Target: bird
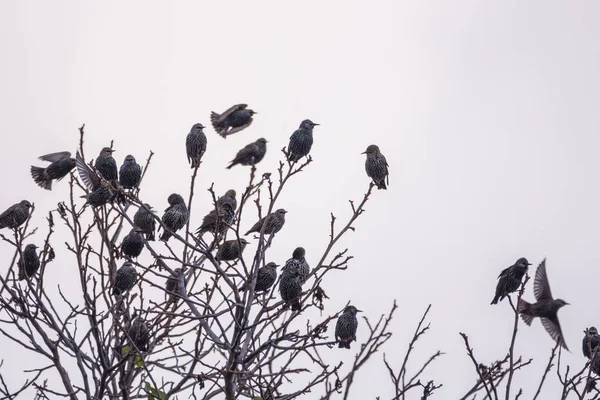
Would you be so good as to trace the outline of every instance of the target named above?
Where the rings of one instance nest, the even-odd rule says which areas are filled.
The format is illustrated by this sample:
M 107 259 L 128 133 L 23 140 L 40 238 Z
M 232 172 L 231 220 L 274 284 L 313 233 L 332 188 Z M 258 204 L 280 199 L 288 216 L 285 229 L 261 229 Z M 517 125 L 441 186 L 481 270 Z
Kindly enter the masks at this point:
M 262 160 L 266 153 L 266 146 L 267 140 L 263 138 L 260 138 L 254 142 L 247 145 L 237 153 L 236 157 L 234 158 L 226 168 L 229 169 L 238 164 L 245 165 L 243 166 L 256 165 Z
M 313 143 L 313 127 L 320 125 L 308 119 L 302 121 L 298 129 L 294 131 L 290 138 L 290 141 L 288 147 L 288 152 L 287 156 L 289 161 L 294 162 L 309 154 Z
M 38 255 L 36 251 L 37 247 L 35 244 L 28 244 L 25 248 L 19 261 L 18 266 L 18 279 L 23 280 L 32 277 L 36 273 L 40 266 L 40 261 Z
M 308 279 L 310 272 L 310 267 L 305 258 L 305 249 L 302 247 L 297 247 L 294 251 L 291 258 L 287 260 L 284 266 L 284 269 L 290 268 L 292 265 L 298 269 L 301 279 L 301 283 L 304 284 Z
M 584 331 L 584 337 L 582 343 L 582 347 L 583 353 L 586 358 L 591 358 L 596 348 L 600 343 L 600 336 L 597 329 L 592 326 L 587 331 Z M 589 342 L 588 339 L 588 332 L 589 334 Z M 592 352 L 590 354 L 590 347 Z
M 76 152 L 76 165 L 80 178 L 89 191 L 89 193 L 81 197 L 86 199 L 88 204 L 95 208 L 103 205 L 111 201 L 115 196 L 113 192 L 110 188 L 108 182 L 103 182 L 101 178 L 91 166 L 87 165 L 79 152 Z
M 7 228 L 15 229 L 17 228 L 27 221 L 32 205 L 29 201 L 23 200 L 18 203 L 13 205 L 4 211 L 0 216 L 0 229 Z
M 533 304 L 519 298 L 517 309 L 525 323 L 530 326 L 535 317 L 540 317 L 542 324 L 554 341 L 558 341 L 567 351 L 568 348 L 565 342 L 557 315 L 558 310 L 562 307 L 569 304 L 561 299 L 554 299 L 552 296 L 546 272 L 545 258 L 538 267 L 536 271 L 534 282 L 534 292 L 537 302 Z
M 526 258 L 519 258 L 515 264 L 503 270 L 498 277 L 498 281 L 494 298 L 490 304 L 496 304 L 509 294 L 517 291 L 521 283 L 522 278 L 528 270 L 528 266 L 531 265 Z
M 239 238 L 239 244 L 237 239 L 231 240 L 226 241 L 222 244 L 217 252 L 215 259 L 218 261 L 233 261 L 239 258 L 243 252 L 246 246 L 246 245 L 250 243 L 243 238 Z
M 264 234 L 267 235 L 274 234 L 280 231 L 285 223 L 285 214 L 288 212 L 284 209 L 279 209 L 272 213 L 267 216 L 262 218 L 256 223 L 253 226 L 249 231 L 245 233 L 245 237 L 246 236 L 251 233 L 256 232 L 260 232 L 264 224 L 265 225 Z
M 216 210 L 213 208 L 208 214 L 204 216 L 201 226 L 197 229 L 196 233 L 201 237 L 206 232 L 213 232 L 216 234 L 223 234 L 233 222 L 235 215 L 232 205 L 228 202 L 224 202 L 222 206 L 217 206 Z
M 201 123 L 197 123 L 192 126 L 186 138 L 186 147 L 188 162 L 192 163 L 191 164 L 191 169 L 196 168 L 200 166 L 200 161 L 206 150 L 207 146 L 207 139 L 205 134 L 203 131 L 204 127 Z
M 378 188 L 381 189 L 387 190 L 387 185 L 389 185 L 389 177 L 388 164 L 384 155 L 380 151 L 379 147 L 376 145 L 369 145 L 364 153 L 360 154 L 366 154 L 366 158 L 365 167 L 367 174 L 373 181 Z
M 167 229 L 161 234 L 160 240 L 167 242 L 172 235 L 172 232 L 176 232 L 185 226 L 189 218 L 189 211 L 183 199 L 179 194 L 173 193 L 168 198 L 169 207 L 165 211 L 162 217 L 162 221 Z
M 142 170 L 141 166 L 137 163 L 135 158 L 131 155 L 127 155 L 119 171 L 119 181 L 122 187 L 126 189 L 133 189 L 138 187 L 141 179 L 142 174 Z
M 142 232 L 146 235 L 146 239 L 150 241 L 154 241 L 155 239 L 156 220 L 152 211 L 151 212 L 152 208 L 149 204 L 145 203 L 141 206 L 140 206 L 134 215 L 133 220 L 135 226 Z
M 48 190 L 52 190 L 52 181 L 54 180 L 59 181 L 67 175 L 75 166 L 76 162 L 74 158 L 71 158 L 71 153 L 67 151 L 62 152 L 52 153 L 38 157 L 40 160 L 50 162 L 50 164 L 45 168 L 35 166 L 31 166 L 31 175 L 36 184 L 42 188 Z
M 230 189 L 222 196 L 217 199 L 217 206 L 221 206 L 226 202 L 230 204 L 232 208 L 233 211 L 235 211 L 237 207 L 236 192 L 235 190 L 231 189 Z
M 302 290 L 302 286 L 300 274 L 298 268 L 294 266 L 291 267 L 282 271 L 281 279 L 279 285 L 279 291 L 282 299 L 287 305 L 291 305 L 291 311 L 301 311 L 301 307 L 300 298 Z
M 350 349 L 350 343 L 356 340 L 356 334 L 358 325 L 358 321 L 356 315 L 359 312 L 363 312 L 352 305 L 348 305 L 342 314 L 338 319 L 336 324 L 335 335 L 337 341 L 338 339 L 338 348 L 343 348 Z
M 116 181 L 118 178 L 116 161 L 111 154 L 115 151 L 109 147 L 104 147 L 100 152 L 94 163 L 95 168 L 103 178 L 110 182 Z
M 275 282 L 277 278 L 277 273 L 276 268 L 280 266 L 273 262 L 269 262 L 269 263 L 262 267 L 258 269 L 255 287 L 254 286 L 255 293 L 264 292 L 270 289 Z M 240 291 L 246 290 L 250 282 L 247 282 L 240 287 Z
M 167 279 L 166 285 L 165 288 L 167 293 L 171 295 L 175 294 L 179 294 L 179 279 L 183 274 L 182 269 L 180 268 L 176 268 L 173 272 Z M 186 284 L 185 276 L 184 279 L 184 288 Z
M 130 231 L 123 239 L 121 247 L 121 250 L 124 255 L 130 258 L 137 258 L 141 253 L 144 247 L 144 238 L 142 234 L 142 230 L 134 226 Z
M 116 271 L 114 284 L 113 286 L 112 295 L 121 295 L 125 292 L 133 288 L 137 281 L 138 277 L 136 269 L 134 265 L 131 262 L 127 261 Z
M 210 117 L 212 125 L 217 133 L 224 138 L 230 135 L 240 131 L 248 127 L 253 121 L 252 116 L 258 113 L 250 109 L 247 108 L 247 104 L 238 104 L 231 107 L 221 114 L 219 114 L 213 111 Z
M 134 345 L 136 349 L 143 352 L 148 351 L 148 348 L 150 340 L 150 329 L 148 324 L 140 317 L 136 317 L 132 322 L 127 332 L 132 344 Z

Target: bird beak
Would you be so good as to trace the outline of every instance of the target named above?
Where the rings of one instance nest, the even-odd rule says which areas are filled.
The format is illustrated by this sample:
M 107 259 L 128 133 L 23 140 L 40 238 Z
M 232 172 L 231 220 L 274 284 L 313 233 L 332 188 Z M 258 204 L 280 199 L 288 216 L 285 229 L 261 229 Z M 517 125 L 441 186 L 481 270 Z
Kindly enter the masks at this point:
M 356 312 L 364 312 L 361 310 L 356 310 Z
M 533 264 L 531 263 L 527 263 L 528 266 Z
M 317 123 L 313 123 L 314 126 L 318 126 L 321 124 Z
M 114 149 L 110 149 L 111 154 L 112 153 L 116 151 Z
M 368 152 L 365 151 L 361 153 L 359 154 L 366 154 Z

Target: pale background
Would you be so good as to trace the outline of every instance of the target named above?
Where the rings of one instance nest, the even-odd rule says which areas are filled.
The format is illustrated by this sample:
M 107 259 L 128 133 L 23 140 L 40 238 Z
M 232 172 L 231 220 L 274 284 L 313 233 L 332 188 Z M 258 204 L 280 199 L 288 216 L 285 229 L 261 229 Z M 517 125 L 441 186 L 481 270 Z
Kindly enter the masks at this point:
M 92 158 L 114 138 L 118 164 L 130 152 L 142 163 L 150 150 L 157 152 L 141 197 L 162 212 L 170 192 L 188 194 L 190 170 L 185 157 L 184 138 L 193 122 L 209 123 L 208 114 L 242 102 L 259 112 L 252 127 L 225 140 L 207 128 L 208 148 L 201 170 L 192 226 L 196 226 L 210 206 L 206 189 L 214 180 L 219 194 L 234 186 L 240 193 L 247 179 L 247 168 L 224 169 L 239 148 L 263 135 L 269 141 L 267 155 L 258 170 L 274 172 L 283 147 L 302 119 L 309 118 L 322 125 L 315 129 L 314 163 L 294 180 L 278 204 L 291 211 L 270 255 L 282 263 L 298 244 L 307 248 L 309 262 L 316 263 L 328 234 L 329 212 L 348 217 L 348 199 L 360 200 L 368 184 L 362 152 L 371 143 L 379 144 L 391 168 L 389 191 L 376 191 L 355 231 L 342 242 L 356 256 L 346 273 L 329 276 L 327 312 L 337 312 L 349 299 L 373 319 L 387 310 L 395 298 L 401 308 L 393 323 L 394 337 L 384 350 L 397 367 L 422 312 L 432 302 L 432 328 L 415 353 L 411 367 L 439 348 L 446 353 L 425 376 L 445 385 L 435 398 L 452 399 L 470 388 L 475 377 L 458 332 L 468 333 L 480 362 L 489 363 L 506 354 L 513 315 L 507 303 L 490 307 L 498 273 L 523 255 L 536 265 L 545 257 L 553 293 L 571 303 L 559 315 L 571 354 L 564 360 L 583 366 L 580 344 L 584 327 L 599 323 L 595 276 L 600 258 L 597 251 L 600 194 L 598 182 L 599 27 L 597 2 L 528 1 L 378 2 L 339 1 L 190 3 L 186 2 L 9 2 L 0 3 L 0 93 L 3 187 L 0 209 L 26 198 L 36 203 L 35 224 L 67 194 L 67 182 L 60 182 L 51 193 L 42 190 L 30 179 L 29 168 L 40 154 L 77 148 L 77 126 L 87 123 L 86 152 Z M 517 352 L 535 358 L 534 365 L 518 375 L 515 385 L 525 386 L 524 398 L 531 398 L 553 343 L 538 320 L 518 337 Z M 357 376 L 355 398 L 392 398 L 392 388 L 380 363 L 381 353 Z M 7 358 L 8 376 L 30 366 L 28 354 L 0 345 L 1 358 Z M 57 279 L 66 285 L 78 278 L 56 259 Z M 354 353 L 334 350 L 331 361 L 351 362 Z M 65 231 L 59 229 L 53 246 L 60 248 Z M 7 260 L 10 248 L 0 242 L 0 255 Z M 555 392 L 550 384 L 545 392 L 550 399 Z

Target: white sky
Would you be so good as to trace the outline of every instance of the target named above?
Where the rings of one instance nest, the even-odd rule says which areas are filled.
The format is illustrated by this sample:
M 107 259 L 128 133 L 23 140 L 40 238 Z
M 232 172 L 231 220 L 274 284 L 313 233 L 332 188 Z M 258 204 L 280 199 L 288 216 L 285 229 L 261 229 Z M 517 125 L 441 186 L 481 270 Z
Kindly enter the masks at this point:
M 348 271 L 327 282 L 327 312 L 335 312 L 349 300 L 374 319 L 397 299 L 401 309 L 393 322 L 394 338 L 384 350 L 397 367 L 423 310 L 432 302 L 432 329 L 418 347 L 411 366 L 439 348 L 446 353 L 425 376 L 445 385 L 438 397 L 453 398 L 466 391 L 475 378 L 458 332 L 467 332 L 480 362 L 489 363 L 506 354 L 513 316 L 507 303 L 490 307 L 498 273 L 524 255 L 536 266 L 545 256 L 553 294 L 572 303 L 558 313 L 572 354 L 564 360 L 583 366 L 580 344 L 584 327 L 599 323 L 594 278 L 600 259 L 597 249 L 600 195 L 596 174 L 600 167 L 597 107 L 600 99 L 598 3 L 545 1 L 364 2 L 344 1 L 177 3 L 103 1 L 94 3 L 13 1 L 0 3 L 0 93 L 3 187 L 0 205 L 2 210 L 25 197 L 37 205 L 36 223 L 67 194 L 68 184 L 61 181 L 51 193 L 42 190 L 30 179 L 29 168 L 40 154 L 76 149 L 79 125 L 87 123 L 86 152 L 92 158 L 114 138 L 118 164 L 131 152 L 141 163 L 151 149 L 156 152 L 142 199 L 163 211 L 168 194 L 179 191 L 187 198 L 189 174 L 184 147 L 185 136 L 194 122 L 208 123 L 210 110 L 221 112 L 234 103 L 247 103 L 258 112 L 252 127 L 224 141 L 208 128 L 208 148 L 202 168 L 192 226 L 198 225 L 211 202 L 205 189 L 214 181 L 219 194 L 234 186 L 240 194 L 247 177 L 247 168 L 224 169 L 237 150 L 261 136 L 269 140 L 267 155 L 258 170 L 275 172 L 280 151 L 302 119 L 309 118 L 318 123 L 310 168 L 295 178 L 278 205 L 290 210 L 285 227 L 270 255 L 282 263 L 299 244 L 307 248 L 309 262 L 315 265 L 327 238 L 330 211 L 341 219 L 348 216 L 348 199 L 360 200 L 368 184 L 361 153 L 371 143 L 378 144 L 391 165 L 390 189 L 375 193 L 355 231 L 342 242 L 355 256 Z M 538 320 L 523 330 L 517 342 L 518 353 L 535 358 L 534 365 L 518 375 L 515 384 L 525 386 L 525 398 L 531 397 L 553 343 Z M 392 388 L 378 356 L 357 378 L 356 398 L 390 397 Z M 333 358 L 351 363 L 353 353 L 338 351 Z M 0 242 L 0 255 L 6 260 L 10 247 Z

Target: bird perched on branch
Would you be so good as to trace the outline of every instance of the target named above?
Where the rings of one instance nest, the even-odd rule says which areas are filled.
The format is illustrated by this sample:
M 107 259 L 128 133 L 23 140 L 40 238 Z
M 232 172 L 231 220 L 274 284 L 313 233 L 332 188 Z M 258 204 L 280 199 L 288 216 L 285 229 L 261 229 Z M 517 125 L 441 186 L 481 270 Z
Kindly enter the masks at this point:
M 229 203 L 230 204 L 233 211 L 235 212 L 236 208 L 237 208 L 236 191 L 232 189 L 230 189 L 222 196 L 217 199 L 217 206 L 221 206 L 225 203 Z
M 290 268 L 292 265 L 298 269 L 301 279 L 301 283 L 304 284 L 308 279 L 310 272 L 310 267 L 305 258 L 305 250 L 303 247 L 299 247 L 294 250 L 291 258 L 287 260 L 284 266 L 284 269 Z
M 81 197 L 86 199 L 88 204 L 95 208 L 103 205 L 114 199 L 115 195 L 109 186 L 110 184 L 102 180 L 100 175 L 90 166 L 86 164 L 79 152 L 76 152 L 76 164 L 79 175 L 83 183 L 90 192 L 87 194 Z
M 258 269 L 256 282 L 254 290 L 255 290 L 255 293 L 264 292 L 270 289 L 275 282 L 277 278 L 277 273 L 276 269 L 279 265 L 273 262 L 270 262 L 264 266 Z M 251 282 L 250 280 L 240 287 L 240 291 L 246 290 Z
M 142 170 L 141 166 L 137 163 L 135 158 L 131 155 L 127 155 L 119 171 L 119 181 L 123 188 L 128 189 L 133 189 L 138 187 L 141 179 L 142 174 Z
M 196 232 L 201 237 L 206 232 L 213 232 L 216 234 L 223 234 L 233 222 L 235 215 L 232 205 L 228 202 L 224 202 L 222 206 L 217 205 L 217 209 L 212 209 L 208 214 L 204 216 L 203 221 L 201 225 Z
M 239 244 L 237 239 L 225 241 L 221 246 L 217 252 L 215 259 L 218 261 L 233 261 L 240 258 L 246 246 L 246 245 L 250 243 L 243 238 L 239 238 Z
M 312 122 L 310 119 L 302 121 L 298 129 L 291 135 L 287 155 L 289 161 L 294 162 L 299 160 L 303 157 L 308 155 L 311 149 L 313 142 L 313 128 L 320 124 Z
M 295 265 L 283 270 L 282 273 L 279 285 L 279 291 L 282 299 L 287 305 L 291 305 L 291 311 L 301 311 L 300 297 L 302 292 L 302 286 L 300 274 L 298 269 Z
M 279 209 L 272 213 L 267 216 L 262 218 L 256 223 L 253 226 L 245 235 L 255 232 L 260 232 L 264 224 L 265 225 L 264 234 L 266 235 L 275 234 L 281 230 L 285 223 L 285 214 L 288 212 L 284 209 Z
M 168 198 L 169 207 L 165 211 L 162 218 L 163 223 L 167 229 L 161 234 L 160 240 L 167 242 L 173 234 L 170 232 L 176 232 L 185 226 L 189 218 L 189 211 L 183 198 L 179 194 L 173 193 Z
M 31 166 L 31 175 L 35 182 L 42 188 L 48 190 L 52 190 L 52 181 L 54 180 L 59 181 L 67 175 L 75 166 L 76 162 L 74 158 L 71 158 L 71 153 L 66 151 L 64 152 L 51 153 L 39 157 L 40 160 L 50 162 L 50 164 L 45 168 L 35 166 Z
M 388 165 L 385 156 L 380 151 L 379 147 L 376 145 L 369 145 L 366 150 L 366 151 L 361 154 L 366 154 L 367 158 L 365 163 L 365 167 L 367 174 L 373 181 L 379 189 L 387 189 L 386 183 L 389 186 L 389 176 Z
M 590 359 L 595 350 L 600 344 L 600 336 L 597 329 L 593 326 L 588 329 L 586 335 L 586 331 L 583 331 L 585 335 L 582 342 L 582 348 L 584 356 Z M 592 353 L 589 352 L 591 348 Z M 589 341 L 588 338 L 588 333 L 589 335 Z
M 134 224 L 140 231 L 146 235 L 146 239 L 150 241 L 154 241 L 155 239 L 156 220 L 152 211 L 152 207 L 148 204 L 144 202 L 143 206 L 140 206 L 134 215 L 133 220 Z
M 554 299 L 552 296 L 546 272 L 545 258 L 537 268 L 534 283 L 534 292 L 537 302 L 532 304 L 522 299 L 519 300 L 517 308 L 524 322 L 529 326 L 535 317 L 539 317 L 544 327 L 553 339 L 558 342 L 566 349 L 568 349 L 564 339 L 558 318 L 557 313 L 560 308 L 569 304 L 561 299 Z
M 253 121 L 252 117 L 256 112 L 247 108 L 247 104 L 238 104 L 231 107 L 220 115 L 215 112 L 212 112 L 210 117 L 212 125 L 217 133 L 224 138 L 230 135 L 240 131 L 248 127 Z
M 343 314 L 339 317 L 337 323 L 336 322 L 335 336 L 338 341 L 338 347 L 343 348 L 350 349 L 350 343 L 356 340 L 356 335 L 358 324 L 356 314 L 362 311 L 351 305 L 348 305 L 344 310 Z
M 32 206 L 30 202 L 26 200 L 22 200 L 22 201 L 18 203 L 13 205 L 3 212 L 0 216 L 0 229 L 7 228 L 15 229 L 17 228 L 27 221 Z
M 135 227 L 130 230 L 130 231 L 123 239 L 121 247 L 121 250 L 124 255 L 130 258 L 137 258 L 141 253 L 144 247 L 144 238 L 142 234 L 142 229 Z
M 18 264 L 18 279 L 23 280 L 32 277 L 36 273 L 40 266 L 40 261 L 38 255 L 36 251 L 37 247 L 35 244 L 28 244 L 22 253 L 22 256 Z
M 111 154 L 115 151 L 109 147 L 104 147 L 100 152 L 94 163 L 95 168 L 103 178 L 110 182 L 117 181 L 118 178 L 117 165 L 116 161 Z
M 131 342 L 135 347 L 138 350 L 143 352 L 148 351 L 148 348 L 150 340 L 150 328 L 146 321 L 141 318 L 142 317 L 138 317 L 133 320 L 128 330 L 128 336 L 131 340 Z
M 266 153 L 266 147 L 267 139 L 261 138 L 252 143 L 247 145 L 237 153 L 236 157 L 233 159 L 227 169 L 229 169 L 238 164 L 246 166 L 258 164 L 264 157 Z
M 179 280 L 183 275 L 182 268 L 176 268 L 173 272 L 167 279 L 166 286 L 165 285 L 166 292 L 170 295 L 179 294 Z M 186 286 L 186 282 L 185 277 L 183 277 L 184 287 Z
M 521 283 L 523 277 L 528 270 L 528 266 L 531 265 L 526 258 L 519 258 L 515 264 L 503 270 L 499 276 L 495 294 L 491 304 L 496 304 L 509 294 L 517 291 Z
M 125 292 L 133 288 L 137 281 L 138 277 L 136 269 L 134 265 L 131 262 L 127 261 L 116 271 L 115 278 L 112 293 L 114 295 L 121 295 Z
M 200 166 L 201 160 L 206 150 L 207 146 L 207 139 L 205 133 L 203 132 L 204 126 L 200 123 L 195 123 L 192 127 L 186 138 L 186 148 L 188 161 L 191 163 L 191 167 L 192 169 Z

